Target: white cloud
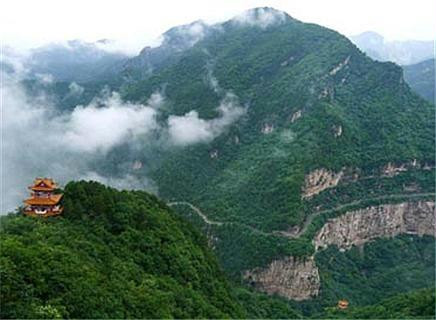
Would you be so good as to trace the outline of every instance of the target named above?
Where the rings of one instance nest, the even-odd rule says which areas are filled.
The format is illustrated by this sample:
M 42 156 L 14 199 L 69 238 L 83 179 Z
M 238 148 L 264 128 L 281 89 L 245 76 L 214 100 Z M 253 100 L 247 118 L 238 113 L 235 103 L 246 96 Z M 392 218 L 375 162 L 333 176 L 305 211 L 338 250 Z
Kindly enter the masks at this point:
M 201 119 L 196 111 L 192 111 L 183 116 L 170 115 L 167 124 L 160 124 L 156 121 L 160 108 L 166 103 L 164 98 L 158 91 L 152 94 L 145 105 L 123 101 L 118 93 L 103 92 L 101 97 L 96 98 L 86 106 L 77 106 L 73 111 L 61 114 L 51 103 L 51 99 L 43 95 L 29 97 L 22 86 L 18 75 L 3 73 L 3 120 L 1 124 L 3 161 L 2 186 L 6 187 L 1 192 L 4 200 L 0 212 L 3 213 L 16 207 L 26 196 L 26 186 L 35 176 L 49 176 L 55 178 L 61 184 L 73 179 L 84 179 L 100 181 L 115 187 L 126 189 L 139 188 L 157 193 L 156 186 L 146 177 L 139 178 L 134 173 L 130 162 L 116 164 L 118 169 L 114 176 L 103 176 L 95 167 L 99 162 L 103 162 L 107 154 L 116 146 L 127 144 L 137 152 L 146 152 L 146 144 L 157 144 L 161 148 L 175 146 L 186 146 L 192 144 L 211 141 L 227 129 L 230 125 L 244 114 L 245 109 L 239 106 L 237 97 L 230 93 L 226 94 L 217 109 L 220 116 L 214 119 Z M 160 135 L 161 139 L 154 140 L 150 138 L 152 133 Z M 141 168 L 142 177 L 148 168 Z
M 116 92 L 93 101 L 90 105 L 77 107 L 69 114 L 59 115 L 57 110 L 51 104 L 49 98 L 42 96 L 29 98 L 15 74 L 2 73 L 3 81 L 3 96 L 1 129 L 2 133 L 2 185 L 4 189 L 0 191 L 3 199 L 0 212 L 4 213 L 15 208 L 26 197 L 26 186 L 37 176 L 50 176 L 62 183 L 88 175 L 93 164 L 98 160 L 102 160 L 107 152 L 113 147 L 122 143 L 135 143 L 140 138 L 156 127 L 154 116 L 156 112 L 152 107 L 123 102 Z M 115 178 L 104 177 L 111 185 L 118 186 L 132 182 L 133 187 L 141 185 L 144 189 L 152 184 L 145 179 L 133 183 L 134 177 L 124 177 Z
M 96 100 L 86 107 L 80 106 L 76 107 L 72 113 L 66 120 L 66 131 L 62 140 L 65 143 L 74 151 L 86 152 L 107 151 L 113 147 L 124 142 L 128 139 L 134 139 L 138 136 L 144 134 L 157 127 L 155 120 L 156 111 L 149 107 L 136 104 L 126 103 L 122 101 L 118 93 L 112 93 L 112 95 L 102 100 Z M 102 107 L 97 105 L 104 105 Z
M 218 118 L 207 120 L 199 118 L 198 112 L 193 110 L 183 116 L 169 116 L 168 123 L 169 136 L 172 143 L 176 145 L 186 146 L 187 145 L 202 142 L 209 142 L 218 136 L 231 124 L 243 115 L 246 110 L 237 104 L 237 98 L 232 94 L 228 93 L 225 97 L 218 108 L 220 115 Z
M 256 9 L 248 10 L 236 16 L 233 20 L 234 22 L 239 23 L 244 25 L 257 26 L 264 28 L 268 27 L 268 26 L 281 23 L 285 21 L 286 17 L 285 13 L 281 11 L 276 10 L 267 8 L 258 8 Z
M 96 181 L 109 186 L 122 190 L 141 190 L 145 189 L 151 192 L 157 193 L 157 188 L 153 181 L 148 179 L 145 177 L 139 178 L 130 174 L 127 174 L 122 177 L 106 177 L 99 174 L 93 171 L 90 171 L 77 178 L 79 180 L 92 181 Z
M 164 98 L 160 92 L 154 92 L 147 101 L 147 105 L 155 109 L 159 109 L 163 104 L 164 102 Z
M 84 92 L 84 88 L 75 82 L 71 82 L 69 86 L 69 93 L 70 95 L 79 96 Z
M 49 85 L 53 83 L 54 81 L 54 77 L 50 74 L 40 73 L 36 73 L 35 76 L 37 80 L 44 85 Z

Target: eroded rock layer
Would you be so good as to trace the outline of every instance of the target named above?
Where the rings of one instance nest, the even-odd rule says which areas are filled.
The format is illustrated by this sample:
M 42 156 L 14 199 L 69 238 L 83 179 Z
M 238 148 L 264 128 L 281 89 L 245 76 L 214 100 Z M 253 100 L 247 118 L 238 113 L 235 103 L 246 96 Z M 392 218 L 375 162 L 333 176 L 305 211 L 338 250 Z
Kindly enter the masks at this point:
M 330 245 L 335 245 L 343 249 L 348 249 L 354 245 L 361 245 L 376 238 L 385 237 L 393 237 L 402 233 L 422 235 L 435 235 L 435 201 L 420 201 L 418 202 L 408 202 L 397 204 L 386 204 L 378 206 L 374 206 L 349 212 L 326 223 L 317 234 L 313 240 L 316 250 L 320 248 L 324 248 Z
M 343 171 L 337 172 L 333 172 L 322 168 L 313 171 L 306 175 L 304 187 L 302 191 L 302 198 L 308 198 L 313 196 L 328 188 L 334 187 L 338 184 L 340 180 L 343 175 Z
M 318 269 L 315 264 L 313 257 L 302 259 L 297 259 L 293 257 L 287 257 L 283 259 L 274 261 L 265 269 L 256 269 L 245 273 L 245 278 L 252 282 L 257 288 L 270 294 L 276 294 L 291 299 L 299 301 L 309 299 L 319 294 L 320 280 Z

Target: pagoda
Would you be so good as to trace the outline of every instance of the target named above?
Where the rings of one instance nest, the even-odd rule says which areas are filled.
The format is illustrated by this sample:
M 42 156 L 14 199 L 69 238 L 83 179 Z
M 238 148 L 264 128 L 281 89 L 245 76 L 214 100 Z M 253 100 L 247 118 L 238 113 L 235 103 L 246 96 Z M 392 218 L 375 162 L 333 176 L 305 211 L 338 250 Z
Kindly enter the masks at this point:
M 28 216 L 44 216 L 42 217 L 55 216 L 61 214 L 63 210 L 63 208 L 60 203 L 63 195 L 61 194 L 54 194 L 55 190 L 58 186 L 53 179 L 49 178 L 36 178 L 33 184 L 28 187 L 31 191 L 31 197 L 25 200 L 24 199 L 25 206 L 24 210 L 24 214 Z
M 339 309 L 347 309 L 349 305 L 349 302 L 347 300 L 343 299 L 344 300 L 339 300 L 338 303 L 338 305 L 337 305 Z

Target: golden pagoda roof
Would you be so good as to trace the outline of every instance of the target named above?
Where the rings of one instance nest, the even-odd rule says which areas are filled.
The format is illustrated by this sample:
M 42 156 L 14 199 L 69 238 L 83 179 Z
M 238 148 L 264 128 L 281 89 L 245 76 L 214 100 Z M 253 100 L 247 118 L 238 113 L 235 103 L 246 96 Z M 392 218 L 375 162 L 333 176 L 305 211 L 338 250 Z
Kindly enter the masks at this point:
M 29 189 L 31 189 L 35 191 L 51 191 L 57 188 L 58 187 L 56 183 L 53 179 L 49 178 L 36 178 L 32 186 L 29 186 Z
M 349 302 L 347 300 L 343 299 L 344 300 L 339 300 L 338 302 L 338 306 L 340 309 L 344 309 L 348 308 Z
M 24 203 L 26 203 L 28 205 L 55 205 L 59 203 L 63 195 L 61 194 L 54 194 L 56 195 L 52 195 L 49 197 L 33 197 L 25 200 Z

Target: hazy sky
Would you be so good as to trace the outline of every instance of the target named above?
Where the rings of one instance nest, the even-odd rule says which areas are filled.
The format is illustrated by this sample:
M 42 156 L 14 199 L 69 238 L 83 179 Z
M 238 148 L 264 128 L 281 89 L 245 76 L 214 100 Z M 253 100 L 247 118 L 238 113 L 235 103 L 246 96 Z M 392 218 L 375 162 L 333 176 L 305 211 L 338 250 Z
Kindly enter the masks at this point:
M 210 22 L 215 22 L 225 20 L 247 9 L 262 6 L 269 6 L 285 11 L 293 17 L 306 22 L 314 22 L 334 29 L 346 35 L 351 35 L 370 30 L 378 32 L 391 40 L 404 40 L 408 39 L 433 40 L 436 34 L 436 0 L 272 0 L 182 0 L 158 0 L 154 1 L 124 0 L 77 0 L 73 1 L 57 0 L 2 0 L 0 14 L 0 31 L 3 44 L 18 47 L 33 47 L 44 43 L 78 38 L 90 41 L 106 38 L 122 40 L 129 47 L 139 49 L 172 26 L 184 24 L 200 19 Z

